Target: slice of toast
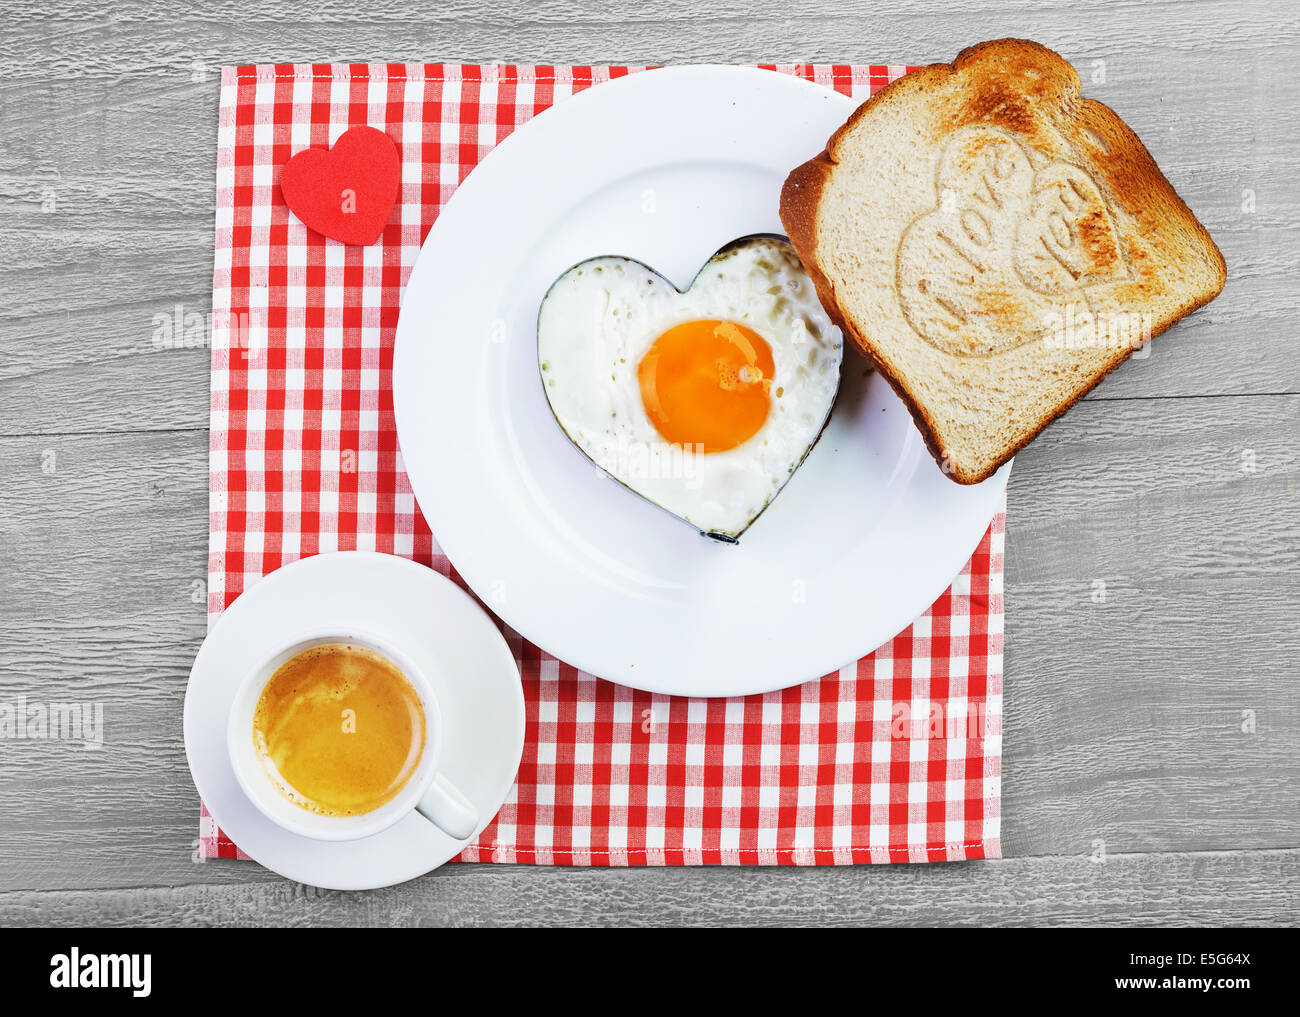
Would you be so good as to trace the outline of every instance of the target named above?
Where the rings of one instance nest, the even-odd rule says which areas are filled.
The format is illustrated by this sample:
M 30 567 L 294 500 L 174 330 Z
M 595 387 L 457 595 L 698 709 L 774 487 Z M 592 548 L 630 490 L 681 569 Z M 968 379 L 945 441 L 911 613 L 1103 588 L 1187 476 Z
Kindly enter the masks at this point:
M 1136 135 L 1105 104 L 1081 98 L 1079 75 L 1060 55 L 1033 42 L 1008 38 L 967 48 L 950 64 L 936 64 L 908 74 L 866 101 L 830 139 L 825 152 L 791 172 L 781 194 L 780 216 L 828 311 L 907 403 L 932 454 L 949 476 L 963 484 L 983 481 L 1145 342 L 1218 294 L 1227 278 L 1224 260 L 1213 240 L 1170 185 Z

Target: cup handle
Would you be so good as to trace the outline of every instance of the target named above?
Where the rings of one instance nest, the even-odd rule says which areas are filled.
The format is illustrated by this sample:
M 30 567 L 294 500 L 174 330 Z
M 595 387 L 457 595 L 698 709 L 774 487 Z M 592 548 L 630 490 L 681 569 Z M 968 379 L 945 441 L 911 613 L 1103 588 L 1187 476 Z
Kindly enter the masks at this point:
M 455 840 L 465 840 L 472 835 L 478 824 L 478 810 L 443 774 L 437 774 L 429 789 L 415 807 L 419 813 Z

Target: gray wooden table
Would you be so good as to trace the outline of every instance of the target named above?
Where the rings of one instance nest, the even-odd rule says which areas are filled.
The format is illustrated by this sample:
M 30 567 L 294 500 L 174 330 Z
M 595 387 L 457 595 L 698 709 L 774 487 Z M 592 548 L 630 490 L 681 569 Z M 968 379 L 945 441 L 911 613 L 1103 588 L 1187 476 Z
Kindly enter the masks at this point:
M 41 4 L 4 0 L 0 43 L 0 704 L 28 699 L 103 703 L 104 747 L 92 752 L 66 742 L 0 740 L 0 923 L 195 924 L 655 923 L 1296 924 L 1300 916 L 1300 673 L 1300 358 L 1298 354 L 1300 15 L 1293 6 L 1238 0 L 1169 4 L 923 0 L 901 5 L 753 0 L 563 3 L 469 0 L 402 7 L 395 3 L 208 3 L 202 12 L 160 16 L 151 5 Z M 196 860 L 197 799 L 182 752 L 181 708 L 189 664 L 203 636 L 207 537 L 208 351 L 154 347 L 154 314 L 210 307 L 217 90 L 222 63 L 399 60 L 650 63 L 792 61 L 919 63 L 951 58 L 966 43 L 1008 35 L 1036 38 L 1074 61 L 1090 94 L 1125 116 L 1226 254 L 1230 279 L 1221 297 L 1127 364 L 1019 457 L 1009 491 L 1002 861 L 969 864 L 821 869 L 569 869 L 457 864 L 395 889 L 352 895 L 306 890 L 248 863 Z

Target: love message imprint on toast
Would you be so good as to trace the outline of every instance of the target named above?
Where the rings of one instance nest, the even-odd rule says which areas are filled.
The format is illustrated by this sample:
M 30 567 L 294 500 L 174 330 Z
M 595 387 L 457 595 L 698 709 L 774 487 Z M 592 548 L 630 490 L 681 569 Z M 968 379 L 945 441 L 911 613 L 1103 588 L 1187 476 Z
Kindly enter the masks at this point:
M 1001 354 L 1048 336 L 1064 316 L 1092 321 L 1094 313 L 1087 294 L 1092 287 L 1125 280 L 1128 276 L 1114 219 L 1096 182 L 1078 166 L 1031 152 L 1007 131 L 986 125 L 972 125 L 954 132 L 944 147 L 937 171 L 938 206 L 918 216 L 904 231 L 897 254 L 897 288 L 907 320 L 920 337 L 944 353 L 962 357 Z

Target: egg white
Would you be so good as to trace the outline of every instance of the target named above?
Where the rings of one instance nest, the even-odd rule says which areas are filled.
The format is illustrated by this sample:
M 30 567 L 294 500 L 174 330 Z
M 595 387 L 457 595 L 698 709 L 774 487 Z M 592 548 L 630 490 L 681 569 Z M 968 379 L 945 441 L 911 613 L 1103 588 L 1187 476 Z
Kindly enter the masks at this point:
M 557 280 L 542 303 L 538 324 L 539 365 L 547 397 L 561 428 L 593 461 L 623 484 L 710 535 L 734 540 L 750 525 L 783 487 L 817 439 L 830 412 L 839 385 L 843 338 L 818 301 L 814 286 L 787 241 L 755 237 L 728 247 L 708 261 L 685 294 L 640 262 L 620 257 L 597 257 L 576 265 Z M 774 364 L 769 413 L 757 433 L 733 449 L 708 454 L 668 444 L 645 412 L 638 380 L 638 364 L 657 338 L 675 325 L 698 319 L 718 319 L 740 323 L 762 336 L 771 348 Z

